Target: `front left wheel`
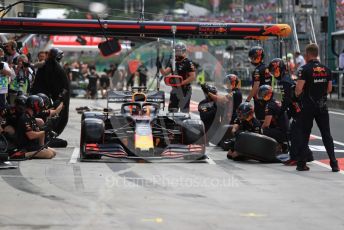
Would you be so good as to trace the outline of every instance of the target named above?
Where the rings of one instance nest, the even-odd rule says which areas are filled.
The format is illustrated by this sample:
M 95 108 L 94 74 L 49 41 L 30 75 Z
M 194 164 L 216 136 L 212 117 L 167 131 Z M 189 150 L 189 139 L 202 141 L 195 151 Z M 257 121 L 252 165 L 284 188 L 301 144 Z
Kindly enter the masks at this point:
M 94 154 L 87 154 L 86 152 L 86 148 L 87 144 L 99 144 L 103 143 L 104 131 L 104 124 L 103 120 L 95 118 L 86 118 L 82 121 L 81 126 L 80 147 L 80 159 L 100 159 L 102 155 Z

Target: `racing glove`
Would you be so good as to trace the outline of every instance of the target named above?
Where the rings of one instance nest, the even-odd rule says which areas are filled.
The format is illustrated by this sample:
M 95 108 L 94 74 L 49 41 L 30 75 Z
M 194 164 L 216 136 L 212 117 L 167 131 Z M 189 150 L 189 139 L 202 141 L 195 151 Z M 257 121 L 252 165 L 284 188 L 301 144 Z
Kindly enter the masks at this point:
M 43 131 L 47 132 L 51 132 L 53 129 L 53 125 L 57 118 L 55 117 L 51 118 L 50 118 L 47 120 L 42 128 Z
M 206 84 L 201 84 L 201 88 L 204 93 L 204 94 L 208 94 L 209 92 L 208 88 Z
M 66 99 L 68 95 L 68 91 L 67 89 L 63 89 L 62 93 L 61 91 L 60 94 L 59 93 L 58 97 L 55 101 L 54 100 L 53 107 L 56 108 L 60 105 L 61 102 L 65 101 L 65 99 Z
M 52 128 L 51 126 L 45 125 L 43 125 L 45 126 L 41 127 L 41 130 L 46 132 L 44 133 L 48 133 L 51 132 Z

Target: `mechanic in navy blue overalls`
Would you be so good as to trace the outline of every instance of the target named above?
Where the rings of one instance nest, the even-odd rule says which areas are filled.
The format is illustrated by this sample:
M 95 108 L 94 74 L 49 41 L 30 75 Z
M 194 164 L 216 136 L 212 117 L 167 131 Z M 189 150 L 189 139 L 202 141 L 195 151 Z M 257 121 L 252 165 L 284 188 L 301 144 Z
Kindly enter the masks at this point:
M 279 58 L 274 58 L 269 64 L 269 70 L 271 74 L 277 81 L 277 87 L 280 91 L 282 95 L 282 99 L 281 101 L 282 105 L 281 109 L 281 113 L 287 112 L 289 120 L 291 117 L 292 119 L 290 126 L 290 134 L 289 132 L 290 146 L 289 153 L 290 159 L 283 164 L 288 165 L 292 166 L 296 165 L 297 159 L 298 144 L 301 137 L 297 131 L 296 121 L 300 114 L 301 110 L 301 105 L 299 101 L 293 100 L 292 93 L 296 84 L 291 78 L 289 74 L 286 73 L 287 69 L 285 64 L 283 60 Z M 313 161 L 313 154 L 311 150 L 307 147 L 307 161 Z
M 276 140 L 280 147 L 280 152 L 285 152 L 288 150 L 287 145 L 287 140 L 288 122 L 287 117 L 285 113 L 281 111 L 282 107 L 282 103 L 274 99 L 272 87 L 269 85 L 263 85 L 259 87 L 258 96 L 258 100 L 264 101 L 265 107 L 265 114 L 264 121 L 261 127 L 263 134 L 272 138 Z
M 7 139 L 14 143 L 16 143 L 17 142 L 15 129 L 19 119 L 24 111 L 25 111 L 27 97 L 24 95 L 18 95 L 15 100 L 15 105 L 8 105 L 3 109 L 0 110 L 0 119 L 4 119 L 5 123 L 1 124 L 1 128 L 0 128 L 4 133 L 5 134 Z
M 49 159 L 53 158 L 56 154 L 56 150 L 52 148 L 48 147 L 44 148 L 43 147 L 48 129 L 43 129 L 41 131 L 34 116 L 39 113 L 43 108 L 44 103 L 42 98 L 36 95 L 32 95 L 27 98 L 26 103 L 26 109 L 20 117 L 18 121 L 16 129 L 17 133 L 19 148 L 25 152 L 25 157 L 31 157 Z
M 298 154 L 297 171 L 306 171 L 310 168 L 306 165 L 307 157 L 305 150 L 307 147 L 313 124 L 314 118 L 320 131 L 324 145 L 330 160 L 330 165 L 334 173 L 340 171 L 335 155 L 333 139 L 330 130 L 328 109 L 326 104 L 327 98 L 327 94 L 332 91 L 332 74 L 329 68 L 319 62 L 318 56 L 319 54 L 319 47 L 315 44 L 309 44 L 306 48 L 306 52 L 305 57 L 307 64 L 299 68 L 298 73 L 298 78 L 295 90 L 296 96 L 301 98 L 302 108 L 300 117 L 297 121 L 297 125 L 301 131 L 302 137 Z
M 264 57 L 264 52 L 263 48 L 258 46 L 253 46 L 250 50 L 248 55 L 251 62 L 255 67 L 255 68 L 252 74 L 252 88 L 246 100 L 246 102 L 250 102 L 253 97 L 254 99 L 254 108 L 255 114 L 257 119 L 261 121 L 264 120 L 265 115 L 264 113 L 265 105 L 260 102 L 257 98 L 257 93 L 259 89 L 260 86 L 265 85 L 271 85 L 272 81 L 272 78 L 270 74 L 268 69 L 264 63 L 263 59 Z
M 245 156 L 241 155 L 240 155 L 236 152 L 234 148 L 235 144 L 235 138 L 242 132 L 249 131 L 247 132 L 261 133 L 261 126 L 260 121 L 255 118 L 254 115 L 254 110 L 253 105 L 247 102 L 244 102 L 239 105 L 237 109 L 237 117 L 234 121 L 233 124 L 232 133 L 234 137 L 230 142 L 230 149 L 227 154 L 227 158 L 230 159 L 237 160 L 235 161 L 240 161 L 250 159 Z
M 180 42 L 175 45 L 176 59 L 176 74 L 182 77 L 183 79 L 180 87 L 173 87 L 170 94 L 170 102 L 168 107 L 169 111 L 175 111 L 180 109 L 181 113 L 182 112 L 188 113 L 190 109 L 190 103 L 192 91 L 191 84 L 196 78 L 195 68 L 192 61 L 186 57 L 186 44 Z M 172 63 L 170 63 L 164 70 L 160 61 L 157 61 L 157 66 L 160 70 L 160 71 L 164 76 L 168 74 L 172 73 Z
M 228 94 L 224 96 L 219 95 L 210 93 L 208 93 L 208 95 L 212 100 L 222 104 L 224 108 L 224 112 L 225 112 L 222 123 L 233 124 L 233 123 L 237 116 L 237 109 L 242 102 L 242 94 L 239 87 L 239 78 L 234 74 L 229 74 L 225 76 L 224 82 L 226 86 Z M 230 103 L 230 98 L 234 99 L 233 100 L 233 106 L 232 110 L 227 109 L 231 106 Z M 231 114 L 231 117 L 230 117 L 226 115 Z

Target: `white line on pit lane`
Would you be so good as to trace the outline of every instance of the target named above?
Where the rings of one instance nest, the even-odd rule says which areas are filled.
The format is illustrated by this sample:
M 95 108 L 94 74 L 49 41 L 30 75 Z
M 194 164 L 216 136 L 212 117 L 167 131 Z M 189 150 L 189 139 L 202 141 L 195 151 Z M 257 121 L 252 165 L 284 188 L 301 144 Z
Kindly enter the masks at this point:
M 328 165 L 319 161 L 316 160 L 312 162 L 318 165 L 326 168 L 330 169 L 332 168 Z M 338 145 L 344 146 L 344 143 L 343 142 L 339 142 L 334 140 L 333 142 Z M 322 137 L 315 135 L 312 134 L 311 136 L 317 139 L 322 139 Z M 344 171 L 340 170 L 342 171 L 338 172 L 344 175 Z
M 77 147 L 75 147 L 71 156 L 71 158 L 69 162 L 71 164 L 75 164 L 77 161 L 79 155 L 80 149 Z
M 344 113 L 337 112 L 331 111 L 328 112 L 331 114 L 340 115 L 344 116 Z
M 333 169 L 328 165 L 319 161 L 314 161 L 311 163 L 313 163 L 320 166 L 328 169 Z M 340 170 L 342 171 L 339 171 L 339 173 L 344 175 L 344 171 Z
M 207 156 L 208 158 L 206 160 L 207 163 L 211 165 L 216 165 L 215 161 L 210 158 L 208 154 Z
M 334 140 L 333 142 L 338 145 L 344 146 L 344 143 L 342 142 L 336 141 Z M 311 134 L 311 136 L 317 139 L 323 140 L 322 139 L 322 137 L 320 136 L 315 135 Z

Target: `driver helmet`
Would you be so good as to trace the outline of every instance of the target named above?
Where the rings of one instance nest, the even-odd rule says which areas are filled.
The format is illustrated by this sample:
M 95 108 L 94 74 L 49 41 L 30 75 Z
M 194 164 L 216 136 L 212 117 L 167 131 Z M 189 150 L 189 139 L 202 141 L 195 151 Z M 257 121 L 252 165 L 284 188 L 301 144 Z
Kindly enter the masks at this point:
M 31 95 L 27 98 L 26 102 L 26 106 L 27 108 L 31 108 L 33 110 L 34 114 L 37 114 L 41 112 L 44 107 L 44 102 L 42 98 L 36 95 Z
M 186 47 L 185 43 L 181 42 L 178 42 L 175 46 L 176 60 L 179 61 L 183 60 L 183 59 L 185 56 L 187 48 Z
M 263 62 L 264 54 L 264 49 L 261 47 L 259 46 L 255 46 L 251 48 L 248 55 L 249 57 L 249 61 L 250 59 L 251 64 L 256 65 L 261 64 L 259 63 Z
M 237 109 L 237 115 L 240 120 L 249 120 L 253 117 L 254 111 L 254 109 L 253 105 L 248 102 L 244 102 L 240 104 Z
M 270 62 L 268 67 L 269 69 L 269 71 L 272 75 L 274 77 L 277 79 L 280 79 L 285 74 L 286 70 L 286 66 L 284 62 L 281 58 L 275 58 Z
M 258 99 L 264 101 L 268 101 L 272 99 L 273 97 L 273 91 L 271 86 L 269 85 L 263 85 L 261 86 L 260 87 L 258 93 Z

